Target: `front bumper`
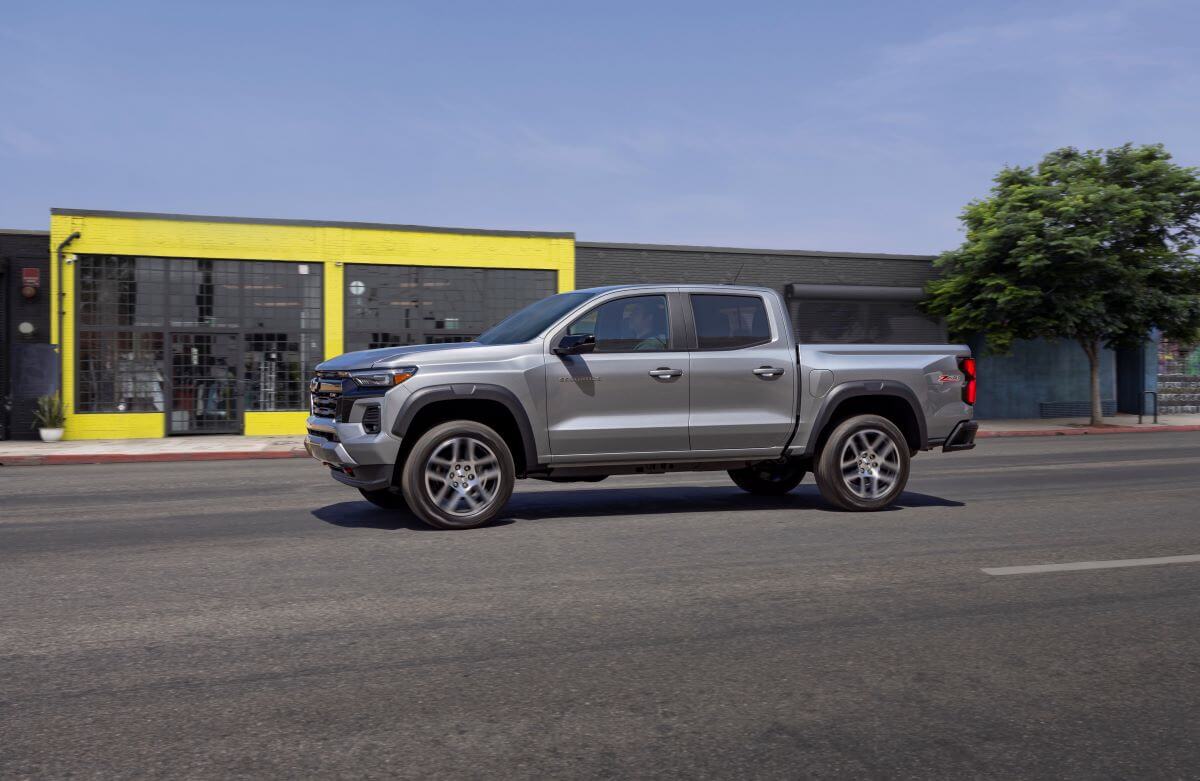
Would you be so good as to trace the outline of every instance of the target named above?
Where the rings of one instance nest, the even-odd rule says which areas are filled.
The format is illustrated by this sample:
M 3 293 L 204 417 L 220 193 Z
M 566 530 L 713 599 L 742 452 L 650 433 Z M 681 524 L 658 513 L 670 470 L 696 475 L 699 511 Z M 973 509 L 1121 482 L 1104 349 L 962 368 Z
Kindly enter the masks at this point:
M 304 445 L 309 455 L 329 467 L 331 476 L 347 485 L 366 490 L 377 490 L 391 485 L 401 440 L 384 430 L 376 434 L 367 434 L 359 422 L 340 423 L 330 418 L 310 416 L 307 421 L 307 432 Z
M 945 441 L 942 448 L 943 452 L 953 452 L 973 449 L 975 445 L 975 439 L 978 429 L 978 423 L 972 419 L 958 422 Z

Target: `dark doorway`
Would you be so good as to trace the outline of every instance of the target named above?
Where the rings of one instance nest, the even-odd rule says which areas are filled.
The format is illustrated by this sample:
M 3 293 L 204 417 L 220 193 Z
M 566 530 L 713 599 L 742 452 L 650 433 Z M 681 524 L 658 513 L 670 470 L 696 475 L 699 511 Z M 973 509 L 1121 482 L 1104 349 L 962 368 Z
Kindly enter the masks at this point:
M 169 336 L 169 373 L 168 382 L 170 405 L 168 423 L 168 434 L 222 433 L 239 435 L 242 431 L 242 403 L 238 375 L 242 362 L 240 334 L 175 333 Z

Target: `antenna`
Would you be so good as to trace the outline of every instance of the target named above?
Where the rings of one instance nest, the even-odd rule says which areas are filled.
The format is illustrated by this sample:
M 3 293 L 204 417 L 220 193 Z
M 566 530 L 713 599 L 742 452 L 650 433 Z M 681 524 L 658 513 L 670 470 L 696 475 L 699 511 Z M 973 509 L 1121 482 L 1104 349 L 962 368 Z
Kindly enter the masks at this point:
M 744 261 L 739 268 L 731 282 L 727 283 L 731 285 L 736 284 L 740 276 L 746 265 L 746 262 Z

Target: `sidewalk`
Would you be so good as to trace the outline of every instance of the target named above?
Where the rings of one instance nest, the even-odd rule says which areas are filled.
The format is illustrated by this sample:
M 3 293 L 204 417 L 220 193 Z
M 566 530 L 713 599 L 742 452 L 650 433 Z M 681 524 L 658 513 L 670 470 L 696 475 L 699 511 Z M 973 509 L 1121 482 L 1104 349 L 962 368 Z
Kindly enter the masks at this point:
M 302 457 L 306 455 L 300 436 L 251 437 L 234 435 L 208 435 L 201 436 L 122 440 L 87 440 L 50 443 L 35 441 L 0 441 L 0 466 L 181 461 L 233 460 Z M 980 421 L 979 438 L 1004 437 L 1094 435 L 1175 431 L 1200 431 L 1200 414 L 1161 416 L 1156 426 L 1148 415 L 1140 426 L 1135 415 L 1121 415 L 1106 418 L 1106 427 L 1092 428 L 1080 419 L 1021 419 Z
M 1104 427 L 1090 427 L 1083 418 L 980 420 L 980 430 L 976 437 L 1053 436 L 1157 432 L 1162 431 L 1200 431 L 1200 414 L 1160 415 L 1156 425 L 1150 415 L 1143 416 L 1143 424 L 1138 424 L 1138 416 L 1122 413 L 1105 418 Z
M 100 440 L 83 440 L 48 443 L 37 441 L 0 441 L 0 466 L 172 461 L 204 461 L 302 457 L 306 455 L 301 436 L 276 436 L 254 437 L 235 435 L 201 435 L 186 437 L 169 437 L 152 439 Z

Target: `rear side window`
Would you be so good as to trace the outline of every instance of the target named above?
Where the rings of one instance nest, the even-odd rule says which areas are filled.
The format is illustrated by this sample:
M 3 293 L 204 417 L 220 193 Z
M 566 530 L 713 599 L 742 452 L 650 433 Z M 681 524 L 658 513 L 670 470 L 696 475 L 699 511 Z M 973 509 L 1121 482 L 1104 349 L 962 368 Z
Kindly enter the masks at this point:
M 764 344 L 771 340 L 770 329 L 763 300 L 756 296 L 693 294 L 690 297 L 697 335 L 699 349 L 735 349 Z

